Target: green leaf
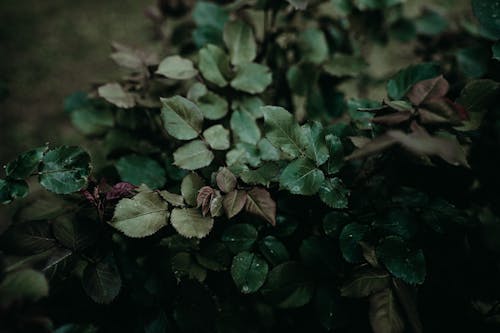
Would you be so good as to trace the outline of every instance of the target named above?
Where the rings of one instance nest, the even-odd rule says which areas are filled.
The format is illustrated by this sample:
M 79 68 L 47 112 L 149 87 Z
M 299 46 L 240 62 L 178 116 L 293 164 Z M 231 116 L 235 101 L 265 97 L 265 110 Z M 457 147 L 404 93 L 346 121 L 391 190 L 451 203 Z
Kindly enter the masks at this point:
M 116 163 L 116 168 L 120 176 L 121 180 L 138 186 L 144 184 L 153 189 L 161 188 L 166 183 L 166 173 L 164 168 L 155 160 L 146 156 L 143 156 L 134 154 L 132 155 L 127 155 L 120 158 Z
M 43 163 L 39 171 L 39 182 L 43 187 L 52 192 L 59 194 L 67 194 L 79 191 L 86 186 L 90 172 L 90 157 L 85 151 L 78 147 L 61 146 L 46 153 L 43 159 Z
M 368 65 L 366 61 L 362 58 L 358 56 L 347 55 L 345 54 L 336 53 L 329 61 L 325 63 L 323 67 L 325 71 L 329 74 L 333 76 L 340 77 L 346 76 L 355 77 L 359 75 L 362 71 L 366 69 Z
M 302 57 L 302 60 L 315 64 L 319 64 L 323 62 L 327 59 L 329 52 L 328 45 L 323 31 L 314 28 L 310 28 L 301 32 L 298 38 L 298 42 Z
M 238 66 L 236 70 L 236 75 L 232 81 L 231 80 L 231 85 L 234 89 L 252 94 L 263 93 L 272 82 L 272 74 L 270 70 L 267 66 L 255 63 L 246 63 Z
M 203 282 L 206 278 L 207 274 L 206 270 L 198 264 L 190 253 L 184 252 L 180 252 L 171 258 L 171 264 L 172 270 L 176 276 L 179 280 L 185 277 L 198 280 L 199 282 Z
M 500 84 L 492 80 L 488 79 L 472 80 L 465 86 L 461 93 L 459 99 L 458 97 L 457 102 L 461 105 L 469 112 L 473 112 L 473 113 L 486 111 L 486 109 L 494 103 L 495 99 L 498 94 L 500 88 Z
M 140 238 L 150 236 L 154 234 L 163 227 L 167 225 L 169 213 L 167 202 L 162 199 L 158 193 L 147 191 L 141 191 L 131 199 L 127 198 L 121 199 L 116 206 L 113 218 L 109 223 L 113 227 L 122 232 L 127 236 L 135 238 Z
M 230 124 L 233 134 L 237 139 L 239 141 L 244 142 L 255 145 L 257 144 L 261 137 L 261 133 L 259 128 L 253 116 L 249 112 L 245 111 L 236 111 L 231 114 Z
M 228 193 L 234 190 L 237 184 L 237 179 L 235 175 L 227 168 L 221 168 L 218 172 L 216 176 L 216 179 L 217 185 L 222 192 Z
M 329 153 L 329 158 L 327 166 L 327 170 L 328 174 L 334 174 L 340 171 L 344 164 L 344 149 L 341 141 L 339 137 L 335 136 L 336 135 L 329 134 L 325 138 Z
M 322 185 L 325 179 L 323 172 L 317 168 L 309 159 L 299 158 L 288 165 L 282 172 L 279 178 L 280 186 L 288 190 L 293 194 L 308 195 L 312 195 L 316 194 Z
M 492 49 L 493 59 L 499 60 L 500 62 L 500 41 L 497 41 L 494 45 L 493 43 Z
M 344 259 L 350 263 L 359 263 L 363 261 L 362 249 L 359 244 L 360 240 L 361 242 L 365 236 L 369 231 L 369 226 L 363 225 L 356 223 L 352 223 L 345 226 L 342 231 L 339 237 L 339 243 Z
M 162 106 L 162 117 L 164 126 L 167 132 L 175 138 L 181 140 L 190 140 L 196 138 L 201 133 L 203 122 L 203 114 L 195 104 L 184 97 L 176 96 L 169 98 L 161 98 Z
M 399 312 L 397 302 L 391 289 L 386 289 L 376 294 L 375 294 L 370 297 L 370 305 L 369 316 L 371 325 L 374 333 L 403 333 L 405 328 L 405 324 Z
M 181 183 L 181 193 L 186 203 L 192 206 L 197 206 L 197 200 L 198 192 L 205 184 L 202 178 L 195 173 L 190 173 L 184 177 Z
M 362 298 L 367 297 L 371 295 L 379 292 L 389 287 L 391 283 L 391 277 L 386 271 L 370 269 L 366 269 L 356 273 L 354 277 L 348 282 L 342 286 L 341 291 L 341 295 L 345 297 Z
M 214 158 L 214 154 L 209 150 L 203 141 L 199 140 L 195 140 L 182 146 L 175 151 L 173 155 L 174 157 L 174 164 L 179 167 L 183 169 L 190 170 L 194 170 L 202 168 L 210 165 Z
M 234 20 L 236 21 L 227 22 L 224 29 L 224 36 L 223 34 L 224 41 L 229 51 L 231 59 L 231 63 L 235 66 L 251 62 L 256 58 L 257 52 L 257 47 L 251 26 L 250 26 L 241 20 Z
M 217 150 L 225 150 L 229 149 L 230 145 L 230 141 L 229 137 L 230 131 L 225 128 L 219 124 L 211 127 L 207 129 L 203 132 L 203 136 L 206 141 L 212 149 Z
M 241 212 L 245 205 L 247 200 L 247 193 L 242 190 L 233 190 L 224 196 L 223 202 L 223 206 L 227 216 L 230 219 L 236 215 Z
M 477 18 L 483 27 L 490 33 L 498 39 L 500 39 L 500 16 L 498 15 L 500 8 L 500 0 L 472 0 L 472 7 L 474 14 Z
M 217 120 L 222 118 L 227 115 L 228 109 L 228 104 L 227 100 L 220 96 L 208 90 L 203 96 L 201 96 L 197 99 L 197 103 L 205 118 L 211 120 Z
M 232 101 L 231 106 L 234 111 L 245 111 L 251 114 L 255 119 L 263 117 L 262 110 L 261 112 L 261 107 L 264 106 L 264 102 L 259 97 L 255 96 L 244 96 L 240 98 Z
M 490 50 L 486 48 L 482 47 L 471 47 L 458 50 L 456 54 L 457 63 L 460 70 L 466 77 L 471 78 L 479 78 L 483 76 L 487 73 L 488 69 L 488 65 L 490 54 L 489 55 Z
M 276 203 L 272 198 L 267 190 L 262 188 L 255 187 L 247 192 L 247 199 L 246 203 L 245 210 L 250 213 L 261 217 L 274 226 L 276 225 Z
M 244 294 L 254 293 L 259 290 L 265 281 L 268 273 L 268 265 L 266 261 L 261 258 L 256 254 L 244 251 L 240 253 L 233 258 L 231 269 L 231 275 L 238 289 Z
M 7 204 L 18 198 L 23 198 L 27 196 L 29 192 L 29 188 L 27 183 L 23 180 L 0 179 L 0 204 Z
M 403 209 L 396 208 L 391 210 L 387 215 L 379 220 L 375 221 L 374 225 L 379 228 L 393 235 L 396 235 L 408 240 L 412 238 L 417 233 L 418 227 L 415 218 L 411 212 Z
M 182 195 L 177 194 L 169 192 L 165 190 L 160 192 L 159 191 L 160 196 L 166 201 L 170 204 L 177 207 L 183 207 L 184 205 L 184 199 Z
M 291 66 L 287 71 L 287 81 L 290 88 L 294 94 L 301 96 L 307 96 L 316 85 L 318 78 L 319 73 L 317 68 L 314 64 L 308 63 L 299 63 Z
M 247 184 L 252 185 L 258 185 L 269 186 L 270 182 L 276 180 L 280 170 L 280 167 L 275 163 L 269 162 L 262 165 L 262 166 L 256 169 L 243 171 L 240 176 L 243 181 Z
M 319 190 L 319 195 L 321 200 L 331 208 L 340 209 L 347 208 L 348 204 L 348 196 L 351 192 L 345 188 L 340 178 L 336 178 L 328 179 L 324 181 Z
M 248 224 L 235 224 L 227 228 L 223 233 L 221 239 L 222 241 L 231 252 L 237 254 L 237 253 L 250 250 L 253 245 L 257 239 L 258 233 L 256 229 L 252 225 Z
M 426 273 L 425 259 L 422 250 L 413 250 L 408 247 L 403 239 L 397 236 L 389 236 L 383 240 L 376 250 L 377 256 L 392 274 L 396 277 L 410 284 L 421 284 L 424 282 Z
M 420 34 L 432 36 L 437 35 L 445 31 L 448 26 L 448 22 L 447 22 L 446 18 L 439 14 L 438 12 L 427 9 L 424 14 L 415 20 L 415 25 L 418 33 Z
M 388 96 L 394 100 L 401 100 L 413 86 L 415 84 L 421 81 L 433 78 L 438 76 L 441 74 L 439 65 L 432 63 L 420 63 L 422 64 L 412 65 L 400 71 L 388 82 L 387 87 Z
M 82 108 L 74 110 L 70 113 L 71 120 L 73 125 L 80 131 L 85 135 L 92 136 L 96 136 L 105 134 L 110 128 L 112 128 L 115 122 L 114 115 L 112 111 L 108 109 L 97 109 L 91 106 L 90 107 Z
M 196 257 L 199 264 L 207 269 L 214 271 L 224 271 L 228 269 L 231 263 L 232 257 L 230 253 L 224 244 L 218 241 L 212 241 L 205 244 L 197 254 L 196 252 Z
M 20 302 L 25 301 L 30 302 L 34 302 L 44 297 L 47 297 L 49 293 L 49 286 L 45 276 L 41 273 L 31 269 L 24 269 L 9 273 L 0 284 L 0 304 L 8 308 L 13 302 Z
M 122 281 L 113 257 L 109 256 L 102 261 L 97 263 L 89 263 L 85 268 L 83 272 L 82 281 L 83 287 L 88 296 L 95 302 L 101 304 L 109 304 L 117 297 L 121 289 Z
M 95 242 L 96 235 L 93 229 L 94 225 L 91 220 L 84 219 L 82 220 L 73 215 L 63 215 L 65 216 L 58 217 L 52 224 L 53 233 L 55 238 L 64 246 L 75 251 L 80 251 L 86 249 Z
M 322 124 L 314 120 L 312 123 L 304 125 L 302 128 L 308 141 L 308 144 L 306 152 L 307 156 L 314 161 L 315 161 L 317 166 L 324 164 L 329 158 L 329 152 L 326 143 Z
M 172 225 L 178 233 L 187 238 L 196 238 L 200 239 L 206 237 L 209 233 L 213 227 L 214 221 L 212 217 L 206 217 L 202 216 L 201 212 L 196 208 L 175 208 L 171 214 L 171 221 Z
M 20 155 L 14 160 L 10 162 L 6 165 L 5 170 L 6 176 L 12 179 L 17 179 L 19 180 L 27 178 L 33 174 L 37 169 L 39 165 L 43 158 L 43 156 L 47 149 L 46 147 L 40 147 L 35 149 L 28 151 Z
M 186 80 L 195 77 L 199 72 L 195 69 L 191 60 L 183 58 L 177 55 L 167 57 L 161 61 L 156 72 L 158 74 L 164 76 L 168 78 L 179 80 Z
M 259 250 L 266 259 L 268 261 L 274 266 L 282 263 L 289 260 L 290 256 L 284 244 L 280 240 L 273 236 L 267 236 L 259 242 Z
M 293 308 L 297 308 L 309 303 L 312 297 L 314 288 L 312 282 L 301 265 L 299 263 L 290 261 L 279 265 L 273 268 L 269 274 L 265 285 L 260 289 L 263 296 L 278 307 L 284 309 Z
M 229 61 L 228 57 L 223 50 L 216 46 L 211 44 L 209 44 L 199 51 L 199 69 L 205 79 L 210 82 L 220 87 L 227 87 L 230 70 Z
M 202 47 L 210 43 L 219 45 L 223 45 L 222 36 L 223 28 L 229 17 L 228 12 L 222 7 L 214 3 L 206 1 L 197 1 L 193 12 L 192 16 L 198 28 L 193 33 L 193 39 L 198 47 Z
M 263 110 L 265 122 L 270 130 L 266 133 L 266 137 L 271 143 L 271 144 L 280 149 L 294 158 L 305 154 L 307 143 L 307 139 L 300 127 L 293 117 L 294 116 L 282 107 L 266 106 L 261 108 Z
M 124 90 L 124 88 L 118 83 L 108 83 L 98 88 L 98 95 L 103 98 L 108 102 L 120 108 L 126 109 L 131 108 L 135 106 L 135 101 L 134 96 Z

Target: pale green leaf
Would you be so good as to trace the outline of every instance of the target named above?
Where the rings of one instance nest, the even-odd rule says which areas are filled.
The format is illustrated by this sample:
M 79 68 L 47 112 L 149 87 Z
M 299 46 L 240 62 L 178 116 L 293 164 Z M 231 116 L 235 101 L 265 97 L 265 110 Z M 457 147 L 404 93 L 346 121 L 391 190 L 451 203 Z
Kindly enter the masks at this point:
M 213 227 L 214 222 L 213 218 L 209 217 L 203 217 L 199 209 L 193 208 L 175 208 L 171 214 L 171 221 L 172 225 L 179 234 L 187 238 L 196 238 L 200 239 L 206 237 L 209 233 Z
M 211 148 L 215 150 L 225 150 L 229 149 L 230 145 L 230 141 L 229 137 L 230 131 L 225 128 L 219 124 L 211 127 L 207 129 L 203 132 L 203 136 L 206 141 Z
M 177 55 L 173 55 L 166 58 L 161 61 L 156 72 L 158 74 L 164 76 L 168 78 L 179 80 L 186 80 L 192 78 L 198 74 L 198 71 L 195 69 L 191 60 L 183 58 Z
M 259 128 L 254 118 L 251 114 L 246 111 L 236 111 L 231 114 L 230 124 L 233 134 L 237 139 L 239 141 L 248 143 L 256 145 L 261 137 L 261 133 Z
M 228 84 L 228 80 L 230 71 L 229 61 L 228 57 L 223 50 L 216 46 L 211 44 L 209 44 L 199 51 L 199 69 L 205 79 L 210 82 L 220 87 L 224 87 Z
M 257 54 L 257 47 L 252 28 L 242 20 L 234 20 L 226 23 L 223 36 L 225 44 L 229 50 L 232 65 L 240 65 L 246 63 L 252 62 L 255 58 Z
M 162 106 L 162 117 L 164 126 L 168 133 L 177 139 L 182 140 L 190 140 L 195 138 L 200 134 L 203 123 L 203 114 L 195 104 L 184 97 L 176 96 L 169 98 L 161 98 Z
M 195 140 L 182 146 L 175 151 L 173 155 L 174 157 L 174 164 L 179 167 L 183 169 L 190 170 L 194 170 L 202 168 L 207 166 L 211 163 L 214 158 L 214 154 L 209 150 L 203 141 L 199 140 Z
M 272 74 L 270 70 L 267 66 L 255 63 L 245 63 L 237 66 L 235 78 L 231 81 L 231 85 L 234 89 L 252 94 L 263 93 L 272 82 Z

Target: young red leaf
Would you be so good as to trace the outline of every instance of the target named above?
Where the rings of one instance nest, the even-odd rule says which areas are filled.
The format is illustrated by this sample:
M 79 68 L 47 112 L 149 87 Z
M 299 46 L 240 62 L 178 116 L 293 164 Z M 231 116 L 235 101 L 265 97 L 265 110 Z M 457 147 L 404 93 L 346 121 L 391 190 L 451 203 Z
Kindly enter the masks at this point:
M 217 174 L 216 178 L 217 184 L 220 190 L 226 193 L 233 191 L 236 186 L 237 182 L 237 180 L 233 173 L 227 168 L 222 168 Z
M 435 78 L 430 79 L 421 81 L 414 85 L 407 95 L 408 99 L 415 105 L 420 105 L 444 97 L 448 93 L 449 89 L 449 83 L 442 75 Z
M 271 197 L 268 191 L 262 188 L 255 187 L 247 193 L 247 200 L 245 208 L 248 212 L 259 216 L 263 218 L 267 221 L 274 226 L 276 223 L 276 203 Z
M 234 190 L 229 193 L 224 197 L 223 202 L 223 206 L 229 219 L 237 215 L 244 207 L 247 200 L 247 193 L 242 190 Z

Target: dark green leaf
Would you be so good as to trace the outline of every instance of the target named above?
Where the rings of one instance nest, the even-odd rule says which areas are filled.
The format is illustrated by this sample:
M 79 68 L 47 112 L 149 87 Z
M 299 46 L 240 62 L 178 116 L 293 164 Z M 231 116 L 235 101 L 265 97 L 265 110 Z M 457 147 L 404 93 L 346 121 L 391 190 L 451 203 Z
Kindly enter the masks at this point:
M 321 30 L 310 28 L 301 32 L 298 38 L 299 47 L 301 52 L 302 58 L 304 61 L 309 62 L 316 64 L 319 64 L 323 62 L 327 59 L 329 51 L 327 42 L 326 41 L 325 34 Z
M 109 304 L 117 297 L 120 291 L 122 282 L 119 272 L 113 257 L 106 257 L 103 261 L 96 263 L 89 263 L 85 268 L 83 272 L 82 281 L 83 287 L 88 296 L 95 302 L 101 304 Z
M 266 259 L 269 262 L 273 265 L 277 265 L 289 260 L 289 254 L 284 244 L 274 236 L 268 236 L 264 238 L 259 242 L 259 249 L 262 254 Z
M 319 190 L 320 199 L 330 207 L 337 209 L 347 208 L 348 204 L 348 198 L 350 191 L 345 188 L 340 178 L 331 178 L 333 179 L 328 179 L 323 182 Z
M 415 84 L 418 82 L 436 77 L 441 75 L 440 68 L 437 64 L 431 63 L 421 63 L 423 64 L 413 65 L 408 67 L 400 71 L 388 82 L 387 87 L 388 96 L 394 100 L 398 100 L 402 99 L 413 86 Z
M 253 245 L 257 239 L 258 234 L 256 229 L 252 225 L 246 224 L 236 224 L 227 228 L 222 235 L 221 240 L 227 247 L 232 253 L 237 253 L 250 250 Z
M 18 156 L 15 160 L 11 162 L 6 165 L 5 170 L 6 176 L 12 179 L 16 179 L 21 180 L 27 178 L 33 174 L 37 170 L 39 165 L 43 158 L 44 153 L 48 149 L 45 147 L 40 147 L 35 149 L 28 151 Z
M 284 169 L 279 178 L 281 187 L 285 188 L 294 194 L 308 195 L 312 195 L 318 192 L 325 180 L 323 172 L 320 170 L 308 159 L 301 158 L 292 162 Z
M 261 258 L 256 254 L 249 252 L 241 252 L 233 258 L 233 262 L 231 268 L 231 273 L 233 280 L 240 291 L 245 294 L 254 293 L 259 290 L 265 281 L 268 273 L 268 265 L 266 261 Z
M 500 36 L 500 18 L 499 14 L 500 8 L 500 0 L 472 0 L 472 6 L 474 14 L 485 29 L 498 39 Z
M 351 263 L 359 263 L 363 261 L 362 249 L 359 244 L 363 239 L 369 230 L 368 226 L 356 223 L 352 223 L 345 226 L 342 231 L 339 237 L 340 248 L 345 259 L 347 261 Z
M 46 153 L 43 159 L 43 163 L 39 171 L 39 180 L 41 185 L 50 191 L 59 194 L 67 194 L 79 191 L 86 186 L 90 172 L 90 157 L 85 151 L 78 147 L 61 146 Z
M 325 135 L 322 124 L 314 120 L 314 122 L 307 124 L 302 127 L 304 134 L 308 141 L 306 152 L 307 156 L 314 161 L 315 161 L 317 166 L 324 164 L 329 158 L 329 153 L 327 145 L 326 146 Z
M 166 173 L 164 168 L 155 160 L 146 156 L 143 156 L 134 154 L 132 155 L 128 155 L 121 158 L 117 161 L 116 166 L 118 172 L 120 176 L 121 180 L 138 186 L 144 184 L 153 189 L 162 188 L 166 181 Z
M 23 180 L 0 179 L 0 204 L 7 204 L 18 198 L 23 198 L 27 196 L 29 192 L 29 188 L 27 183 Z

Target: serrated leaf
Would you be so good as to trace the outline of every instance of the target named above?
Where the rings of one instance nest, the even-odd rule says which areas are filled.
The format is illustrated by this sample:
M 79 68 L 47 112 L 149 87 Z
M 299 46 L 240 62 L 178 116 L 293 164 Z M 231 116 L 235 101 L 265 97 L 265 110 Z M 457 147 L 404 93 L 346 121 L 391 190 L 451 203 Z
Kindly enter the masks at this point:
M 203 136 L 206 141 L 212 149 L 217 150 L 225 150 L 229 149 L 230 145 L 230 141 L 229 137 L 230 131 L 225 128 L 219 124 L 211 127 L 207 129 L 203 132 Z
M 327 170 L 328 174 L 334 174 L 340 171 L 344 164 L 344 149 L 341 141 L 339 137 L 334 135 L 330 134 L 325 137 L 325 138 L 328 149 L 329 155 L 330 156 L 327 165 Z
M 259 242 L 259 250 L 266 259 L 268 261 L 273 265 L 277 265 L 282 263 L 288 261 L 290 256 L 284 244 L 280 240 L 273 236 L 267 236 Z
M 212 120 L 217 120 L 223 118 L 228 112 L 228 104 L 227 100 L 220 96 L 208 90 L 206 93 L 199 97 L 196 101 L 205 118 Z
M 190 173 L 184 177 L 181 183 L 181 193 L 186 203 L 192 206 L 197 206 L 197 199 L 198 191 L 204 186 L 204 182 L 202 178 L 195 173 Z
M 121 199 L 116 206 L 113 218 L 109 223 L 114 228 L 122 232 L 127 236 L 135 238 L 140 238 L 150 236 L 154 234 L 163 227 L 167 225 L 169 213 L 167 202 L 162 199 L 159 194 L 155 192 L 144 191 L 139 193 L 131 199 L 127 198 Z
M 100 262 L 96 263 L 89 263 L 83 271 L 82 281 L 83 287 L 88 296 L 95 302 L 101 304 L 109 304 L 117 297 L 120 291 L 122 282 L 118 269 L 112 256 L 107 258 Z
M 203 141 L 199 140 L 195 140 L 184 145 L 179 148 L 173 153 L 174 159 L 174 164 L 179 167 L 183 169 L 190 170 L 194 170 L 202 168 L 208 166 L 212 162 L 214 158 L 214 154 L 209 150 Z
M 171 214 L 171 221 L 172 225 L 179 234 L 187 238 L 196 238 L 200 239 L 206 237 L 212 229 L 214 222 L 213 218 L 209 217 L 203 217 L 198 209 L 194 208 L 174 208 Z
M 179 80 L 186 80 L 195 77 L 199 72 L 195 69 L 191 60 L 183 58 L 177 55 L 167 57 L 161 61 L 156 72 L 158 74 L 164 76 L 168 78 Z
M 359 263 L 363 261 L 362 249 L 359 244 L 360 240 L 361 242 L 365 236 L 369 232 L 369 228 L 368 226 L 356 223 L 352 223 L 347 225 L 343 228 L 341 233 L 339 237 L 339 243 L 343 256 L 345 260 L 351 263 Z
M 309 158 L 316 162 L 316 165 L 319 166 L 323 164 L 327 161 L 329 157 L 329 153 L 328 148 L 326 144 L 325 137 L 322 124 L 314 120 L 314 122 L 307 124 L 302 127 L 304 134 L 307 139 L 308 143 L 306 153 Z
M 227 87 L 230 70 L 228 56 L 223 52 L 225 51 L 214 45 L 210 44 L 202 48 L 199 52 L 199 69 L 205 79 L 210 82 L 220 87 Z
M 185 205 L 183 196 L 178 194 L 172 193 L 168 191 L 164 190 L 164 191 L 159 192 L 160 196 L 170 204 L 177 207 L 182 207 Z
M 27 196 L 29 192 L 29 188 L 27 183 L 23 180 L 0 179 L 0 204 L 7 204 L 18 198 L 23 198 Z
M 0 304 L 8 308 L 13 302 L 20 302 L 24 301 L 29 302 L 34 302 L 49 295 L 49 286 L 45 276 L 41 273 L 31 269 L 24 269 L 22 270 L 18 270 L 7 274 L 0 284 Z
M 39 182 L 43 187 L 52 192 L 59 194 L 67 194 L 79 191 L 86 186 L 90 172 L 90 157 L 85 151 L 78 147 L 73 147 L 63 146 L 49 151 L 44 155 L 43 162 L 39 170 Z
M 280 168 L 276 163 L 269 162 L 262 165 L 262 166 L 256 169 L 243 171 L 240 176 L 243 181 L 247 184 L 252 185 L 258 185 L 269 186 L 270 182 L 275 180 L 279 174 Z
M 5 175 L 11 179 L 15 179 L 19 180 L 27 178 L 34 172 L 37 170 L 38 166 L 42 160 L 44 154 L 47 149 L 46 147 L 41 147 L 28 151 L 20 155 L 14 160 L 8 163 L 5 168 Z
M 236 76 L 231 81 L 231 85 L 234 89 L 252 94 L 263 93 L 272 82 L 272 74 L 270 70 L 267 66 L 256 63 L 244 63 L 237 66 L 236 72 Z
M 387 272 L 383 271 L 370 269 L 371 270 L 365 270 L 355 273 L 355 276 L 347 283 L 342 286 L 341 291 L 341 295 L 345 297 L 362 298 L 367 297 L 371 295 L 379 292 L 389 287 L 391 282 L 390 276 Z
M 266 106 L 261 108 L 264 115 L 265 122 L 270 130 L 266 132 L 266 138 L 276 147 L 293 157 L 297 157 L 300 155 L 305 154 L 305 150 L 307 145 L 307 139 L 298 124 L 293 117 L 294 116 L 282 107 Z
M 127 155 L 120 158 L 116 163 L 116 168 L 122 181 L 130 183 L 137 186 L 144 184 L 153 189 L 162 188 L 166 181 L 166 173 L 164 168 L 155 160 L 146 156 L 132 154 L 134 155 Z
M 294 194 L 307 195 L 312 195 L 316 194 L 322 185 L 325 179 L 323 172 L 317 168 L 309 159 L 299 158 L 288 165 L 282 172 L 279 178 L 280 186 Z
M 376 294 L 375 294 L 370 297 L 370 305 L 369 316 L 371 325 L 374 333 L 403 333 L 405 326 L 404 322 L 398 310 L 397 302 L 391 289 L 386 289 Z
M 225 26 L 223 35 L 224 41 L 229 51 L 231 59 L 231 63 L 236 66 L 245 63 L 253 62 L 257 54 L 257 47 L 252 29 L 248 24 L 241 20 L 234 20 L 236 21 L 227 22 Z
M 232 253 L 237 253 L 250 250 L 253 245 L 257 239 L 258 233 L 254 226 L 247 224 L 235 224 L 225 229 L 222 235 L 221 240 L 227 247 Z
M 227 216 L 230 219 L 240 213 L 245 206 L 247 199 L 247 193 L 242 190 L 233 190 L 224 196 L 223 202 L 223 206 Z
M 227 168 L 221 168 L 218 172 L 216 176 L 216 181 L 218 186 L 220 190 L 226 193 L 228 193 L 234 190 L 237 184 L 237 179 L 233 173 Z
M 413 250 L 408 247 L 403 239 L 397 236 L 390 236 L 382 240 L 382 241 L 376 250 L 377 256 L 380 260 L 394 276 L 410 284 L 421 284 L 425 281 L 426 272 L 425 259 L 422 250 Z
M 415 105 L 419 105 L 430 101 L 444 97 L 448 93 L 449 89 L 449 83 L 442 75 L 438 76 L 438 77 L 421 81 L 415 84 L 410 90 L 407 95 L 408 99 Z
M 433 63 L 421 63 L 423 64 L 413 65 L 401 70 L 388 82 L 387 87 L 388 96 L 394 100 L 398 100 L 402 99 L 415 84 L 421 81 L 429 79 L 434 78 L 440 75 L 440 69 L 438 65 Z
M 256 293 L 265 282 L 268 272 L 268 263 L 256 254 L 249 252 L 241 252 L 233 258 L 231 269 L 231 275 L 238 289 L 244 294 Z
M 276 204 L 270 195 L 268 191 L 262 188 L 255 187 L 247 192 L 247 199 L 245 209 L 248 212 L 261 217 L 267 221 L 274 226 L 276 225 Z
M 65 216 L 58 217 L 52 224 L 53 233 L 55 238 L 64 246 L 75 251 L 80 251 L 85 249 L 94 243 L 96 235 L 93 229 L 94 226 L 90 220 L 79 220 L 75 215 L 63 215 Z
M 319 190 L 319 196 L 321 200 L 331 208 L 340 209 L 347 208 L 348 204 L 348 196 L 351 192 L 345 188 L 340 178 L 334 178 L 332 179 L 328 179 L 324 181 Z
M 126 92 L 122 86 L 118 83 L 108 83 L 98 88 L 98 95 L 103 98 L 110 103 L 120 108 L 131 108 L 135 106 L 135 101 L 134 97 L 130 93 Z
M 182 96 L 173 96 L 175 97 L 161 99 L 162 106 L 162 117 L 164 126 L 167 132 L 175 138 L 181 140 L 190 140 L 196 138 L 201 133 L 203 122 L 203 114 L 195 104 Z
M 254 118 L 251 114 L 246 111 L 236 111 L 231 114 L 230 124 L 233 134 L 237 139 L 239 141 L 248 143 L 256 145 L 261 137 L 261 132 Z

